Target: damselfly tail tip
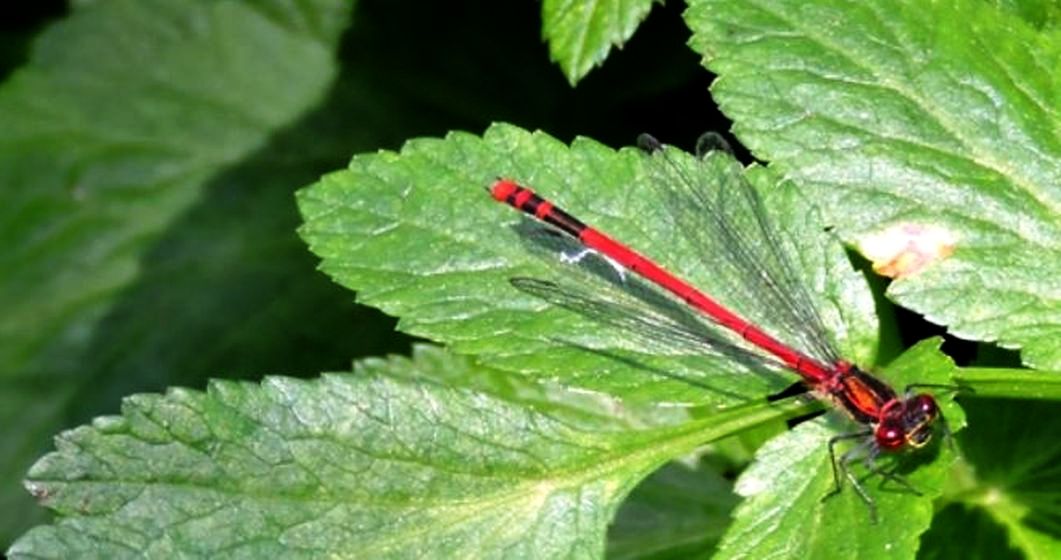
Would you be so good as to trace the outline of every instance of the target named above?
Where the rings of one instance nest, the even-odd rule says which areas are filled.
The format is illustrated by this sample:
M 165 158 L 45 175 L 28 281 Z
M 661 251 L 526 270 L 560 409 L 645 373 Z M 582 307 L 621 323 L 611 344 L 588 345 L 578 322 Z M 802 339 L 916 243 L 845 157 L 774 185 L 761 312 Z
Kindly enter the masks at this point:
M 506 201 L 513 193 L 519 189 L 518 185 L 512 181 L 498 176 L 491 186 L 487 187 L 486 189 L 496 201 Z

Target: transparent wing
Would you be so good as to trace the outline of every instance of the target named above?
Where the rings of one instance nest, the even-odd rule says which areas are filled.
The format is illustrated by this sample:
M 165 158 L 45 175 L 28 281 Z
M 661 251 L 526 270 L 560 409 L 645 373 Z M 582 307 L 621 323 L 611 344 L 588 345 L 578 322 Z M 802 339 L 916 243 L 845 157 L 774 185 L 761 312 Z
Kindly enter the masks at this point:
M 782 365 L 768 357 L 743 348 L 719 336 L 716 329 L 696 320 L 681 320 L 648 305 L 609 298 L 615 294 L 591 293 L 583 288 L 541 279 L 516 277 L 510 280 L 513 286 L 522 291 L 552 304 L 572 311 L 595 322 L 621 330 L 642 347 L 668 353 L 721 355 L 740 362 L 751 369 L 780 369 Z
M 527 221 L 520 236 L 556 273 L 557 280 L 519 277 L 510 279 L 511 284 L 521 291 L 556 306 L 570 310 L 594 322 L 614 329 L 638 348 L 668 355 L 700 356 L 711 355 L 737 362 L 747 370 L 773 375 L 784 367 L 781 363 L 751 347 L 740 337 L 720 328 L 705 316 L 651 284 L 631 274 L 602 256 L 584 249 L 582 245 L 562 235 Z
M 805 285 L 785 251 L 782 240 L 768 218 L 760 196 L 745 177 L 739 163 L 723 151 L 711 151 L 696 159 L 662 144 L 652 138 L 643 135 L 638 144 L 647 152 L 654 186 L 660 191 L 675 229 L 699 252 L 701 261 L 710 267 L 710 273 L 724 276 L 734 310 L 752 322 L 768 328 L 771 334 L 823 363 L 834 363 L 840 359 Z M 712 137 L 705 135 L 698 149 L 713 141 Z

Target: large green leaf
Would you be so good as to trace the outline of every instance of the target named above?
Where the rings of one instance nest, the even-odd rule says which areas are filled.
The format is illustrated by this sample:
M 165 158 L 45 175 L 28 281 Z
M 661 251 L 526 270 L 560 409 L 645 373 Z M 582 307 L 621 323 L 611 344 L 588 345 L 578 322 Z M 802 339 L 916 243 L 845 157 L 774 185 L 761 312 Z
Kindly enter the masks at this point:
M 1051 24 L 1037 30 L 1012 12 L 975 0 L 876 0 L 864 3 L 841 0 L 756 0 L 749 2 L 692 0 L 686 18 L 694 33 L 692 44 L 718 78 L 711 90 L 724 112 L 734 120 L 734 132 L 760 158 L 807 190 L 842 237 L 866 250 L 866 241 L 899 225 L 940 232 L 955 245 L 953 255 L 891 285 L 888 295 L 960 336 L 1022 349 L 1024 363 L 1042 368 L 1061 369 L 1061 344 L 1057 344 L 1061 313 L 1061 163 L 1061 33 Z
M 570 83 L 574 84 L 587 74 L 592 67 L 603 62 L 613 45 L 620 46 L 631 37 L 638 25 L 648 14 L 655 0 L 545 0 L 542 4 L 543 34 L 549 44 L 550 54 L 553 60 L 559 63 Z
M 0 237 L 2 241 L 0 291 L 0 355 L 5 386 L 0 403 L 0 421 L 5 425 L 0 470 L 0 542 L 8 542 L 26 523 L 31 502 L 17 483 L 50 436 L 69 422 L 134 387 L 163 386 L 176 381 L 169 366 L 183 358 L 219 369 L 218 356 L 251 355 L 249 337 L 233 323 L 261 325 L 292 307 L 260 305 L 255 299 L 279 284 L 298 293 L 283 303 L 329 305 L 337 293 L 311 275 L 289 230 L 294 224 L 289 184 L 256 181 L 231 166 L 257 152 L 281 180 L 307 181 L 314 173 L 300 175 L 269 151 L 268 139 L 303 114 L 324 96 L 337 71 L 331 57 L 351 6 L 332 2 L 193 2 L 119 1 L 79 5 L 70 17 L 40 35 L 29 62 L 0 87 L 3 136 L 0 140 Z M 246 374 L 276 366 L 276 342 L 255 339 L 262 363 L 243 362 L 230 371 Z M 242 232 L 231 211 L 250 211 L 260 220 Z M 202 296 L 204 291 L 231 306 L 223 311 Z M 203 194 L 216 204 L 194 205 Z M 195 366 L 182 369 L 182 374 L 203 374 Z M 329 316 L 320 326 L 342 324 Z M 247 240 L 264 243 L 251 250 Z M 303 271 L 294 280 L 290 269 Z
M 12 250 L 4 252 L 3 317 L 0 331 L 5 341 L 0 359 L 18 370 L 32 365 L 44 352 L 79 343 L 85 320 L 99 315 L 99 304 L 136 273 L 135 259 L 146 238 L 189 205 L 205 180 L 227 164 L 261 145 L 267 133 L 289 122 L 320 96 L 335 73 L 329 60 L 330 46 L 313 35 L 295 33 L 268 19 L 269 12 L 235 2 L 203 3 L 194 11 L 170 3 L 118 1 L 90 7 L 46 32 L 37 42 L 33 62 L 13 76 L 0 92 L 0 108 L 5 116 L 4 137 L 0 146 L 2 180 L 8 200 L 2 211 L 3 234 Z M 98 273 L 86 279 L 82 270 L 89 265 Z M 42 309 L 34 303 L 46 299 L 52 304 Z
M 573 312 L 549 307 L 512 287 L 507 280 L 519 275 L 595 282 L 578 266 L 563 265 L 555 248 L 542 249 L 535 224 L 490 199 L 481 187 L 499 174 L 523 180 L 588 221 L 659 258 L 740 311 L 755 313 L 741 287 L 727 281 L 725 270 L 676 234 L 659 193 L 648 184 L 657 161 L 635 150 L 614 151 L 587 140 L 578 140 L 569 148 L 548 137 L 501 125 L 491 128 L 482 139 L 465 134 L 409 142 L 401 152 L 355 156 L 348 170 L 332 174 L 300 193 L 299 202 L 307 222 L 300 232 L 323 260 L 322 268 L 366 302 L 401 317 L 400 327 L 414 334 L 448 342 L 453 348 L 528 379 L 554 380 L 586 390 L 616 395 L 630 403 L 652 403 L 661 411 L 681 411 L 680 405 L 730 405 L 782 386 L 785 380 L 752 375 L 730 360 L 719 360 L 702 349 L 688 354 L 661 352 L 624 332 L 595 323 Z M 872 312 L 863 281 L 812 218 L 815 214 L 792 188 L 774 182 L 767 171 L 757 167 L 747 172 L 798 253 L 798 267 L 810 280 L 824 316 L 847 354 L 868 363 L 873 353 Z M 742 528 L 785 522 L 788 531 L 798 532 L 802 520 L 809 514 L 835 520 L 830 538 L 807 549 L 827 546 L 858 546 L 858 551 L 884 551 L 884 537 L 843 545 L 844 529 L 869 525 L 865 508 L 850 491 L 822 505 L 832 479 L 824 443 L 829 436 L 851 428 L 838 425 L 835 429 L 800 432 L 780 440 L 752 476 L 763 484 L 775 477 L 779 488 L 791 480 L 803 481 L 797 499 L 763 502 L 762 496 L 738 510 Z M 909 556 L 931 517 L 931 502 L 952 456 L 947 451 L 915 455 L 908 465 L 932 464 L 911 478 L 928 489 L 925 496 L 896 495 L 871 487 L 885 520 L 910 516 L 915 522 L 900 524 L 884 536 L 904 541 L 902 552 Z M 886 380 L 947 384 L 955 368 L 928 344 L 903 357 L 886 370 Z M 709 176 L 731 170 L 714 157 L 700 163 L 671 149 L 671 163 L 688 173 Z M 954 429 L 962 427 L 961 413 L 949 404 L 944 410 Z
M 615 151 L 583 138 L 568 148 L 546 135 L 498 125 L 481 138 L 455 133 L 443 140 L 413 140 L 400 152 L 356 156 L 347 170 L 334 173 L 299 194 L 299 203 L 306 222 L 300 233 L 323 260 L 322 268 L 340 283 L 358 292 L 359 300 L 402 318 L 398 326 L 409 333 L 451 344 L 458 352 L 475 354 L 496 367 L 543 379 L 562 378 L 564 383 L 655 403 L 729 404 L 780 389 L 793 380 L 785 377 L 751 374 L 735 360 L 705 353 L 705 348 L 661 350 L 617 328 L 607 328 L 570 311 L 547 307 L 541 300 L 515 290 L 508 279 L 520 276 L 585 282 L 589 289 L 600 289 L 604 283 L 579 268 L 560 265 L 561 249 L 541 246 L 550 243 L 528 219 L 492 200 L 483 189 L 497 175 L 511 176 L 532 185 L 589 222 L 657 258 L 733 308 L 757 319 L 784 339 L 769 309 L 753 305 L 756 298 L 720 266 L 670 220 L 661 192 L 652 186 L 652 171 L 660 164 L 634 149 Z M 815 214 L 793 188 L 775 187 L 771 174 L 758 167 L 751 174 L 783 227 L 828 324 L 846 355 L 863 363 L 871 363 L 875 345 L 873 302 L 861 277 L 854 272 L 841 249 L 809 217 Z M 732 165 L 722 156 L 701 164 L 672 150 L 674 163 L 705 179 L 732 171 Z
M 411 359 L 367 360 L 350 373 L 327 375 L 314 382 L 273 377 L 260 384 L 217 381 L 204 393 L 184 390 L 128 398 L 121 417 L 106 417 L 58 437 L 57 451 L 42 458 L 30 472 L 28 486 L 39 500 L 61 516 L 55 524 L 30 530 L 8 553 L 15 558 L 232 557 L 335 558 L 476 557 L 514 558 L 599 557 L 603 551 L 605 530 L 620 500 L 642 476 L 669 458 L 687 452 L 702 439 L 712 439 L 752 422 L 776 417 L 783 411 L 760 404 L 725 415 L 653 426 L 615 400 L 537 387 L 509 378 L 502 389 L 474 389 L 495 374 L 442 351 L 424 347 Z

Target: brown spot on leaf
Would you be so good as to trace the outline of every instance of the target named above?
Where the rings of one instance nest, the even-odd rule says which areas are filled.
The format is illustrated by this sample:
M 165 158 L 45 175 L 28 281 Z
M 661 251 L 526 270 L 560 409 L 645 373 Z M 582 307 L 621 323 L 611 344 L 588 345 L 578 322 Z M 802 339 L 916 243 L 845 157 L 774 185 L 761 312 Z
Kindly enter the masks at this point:
M 872 262 L 873 268 L 878 274 L 894 278 L 903 278 L 920 272 L 935 262 L 947 258 L 953 253 L 956 242 L 956 235 L 949 230 L 940 226 L 912 223 L 900 223 L 881 231 L 864 237 L 859 243 L 860 252 Z

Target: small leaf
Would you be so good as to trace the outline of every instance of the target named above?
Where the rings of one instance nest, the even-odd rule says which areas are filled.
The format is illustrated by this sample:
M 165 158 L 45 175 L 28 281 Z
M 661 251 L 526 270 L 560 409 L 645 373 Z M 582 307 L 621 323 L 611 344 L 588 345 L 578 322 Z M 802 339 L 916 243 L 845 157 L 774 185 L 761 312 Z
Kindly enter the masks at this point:
M 602 63 L 613 45 L 620 46 L 632 36 L 637 26 L 648 14 L 655 0 L 545 0 L 542 5 L 543 35 L 548 42 L 551 58 L 560 64 L 569 82 L 573 85 L 586 75 L 593 66 Z
M 654 427 L 639 421 L 641 413 L 613 400 L 532 386 L 510 378 L 502 390 L 490 372 L 435 348 L 421 347 L 412 359 L 367 360 L 350 373 L 326 375 L 316 382 L 272 377 L 260 385 L 217 380 L 206 393 L 185 390 L 127 398 L 121 417 L 107 417 L 59 436 L 56 450 L 33 466 L 26 484 L 40 502 L 60 514 L 56 524 L 33 528 L 8 551 L 12 558 L 121 557 L 131 555 L 154 557 L 463 557 L 590 558 L 602 555 L 606 527 L 621 499 L 639 479 L 671 457 L 685 453 L 698 444 L 784 412 L 761 404 L 733 414 Z M 477 383 L 494 385 L 492 391 L 473 388 Z
M 1020 348 L 1026 365 L 1061 370 L 1061 346 L 1057 343 L 1061 317 L 1061 258 L 1061 124 L 1057 101 L 1061 96 L 1061 36 L 1051 27 L 1038 31 L 1011 13 L 978 0 L 924 2 L 917 0 L 880 0 L 856 3 L 833 0 L 759 0 L 752 2 L 693 0 L 685 18 L 694 32 L 692 44 L 718 78 L 711 89 L 724 112 L 734 120 L 734 132 L 757 156 L 807 190 L 840 235 L 857 246 L 867 237 L 897 226 L 928 227 L 954 240 L 954 255 L 938 261 L 919 274 L 891 283 L 889 296 L 962 337 Z

